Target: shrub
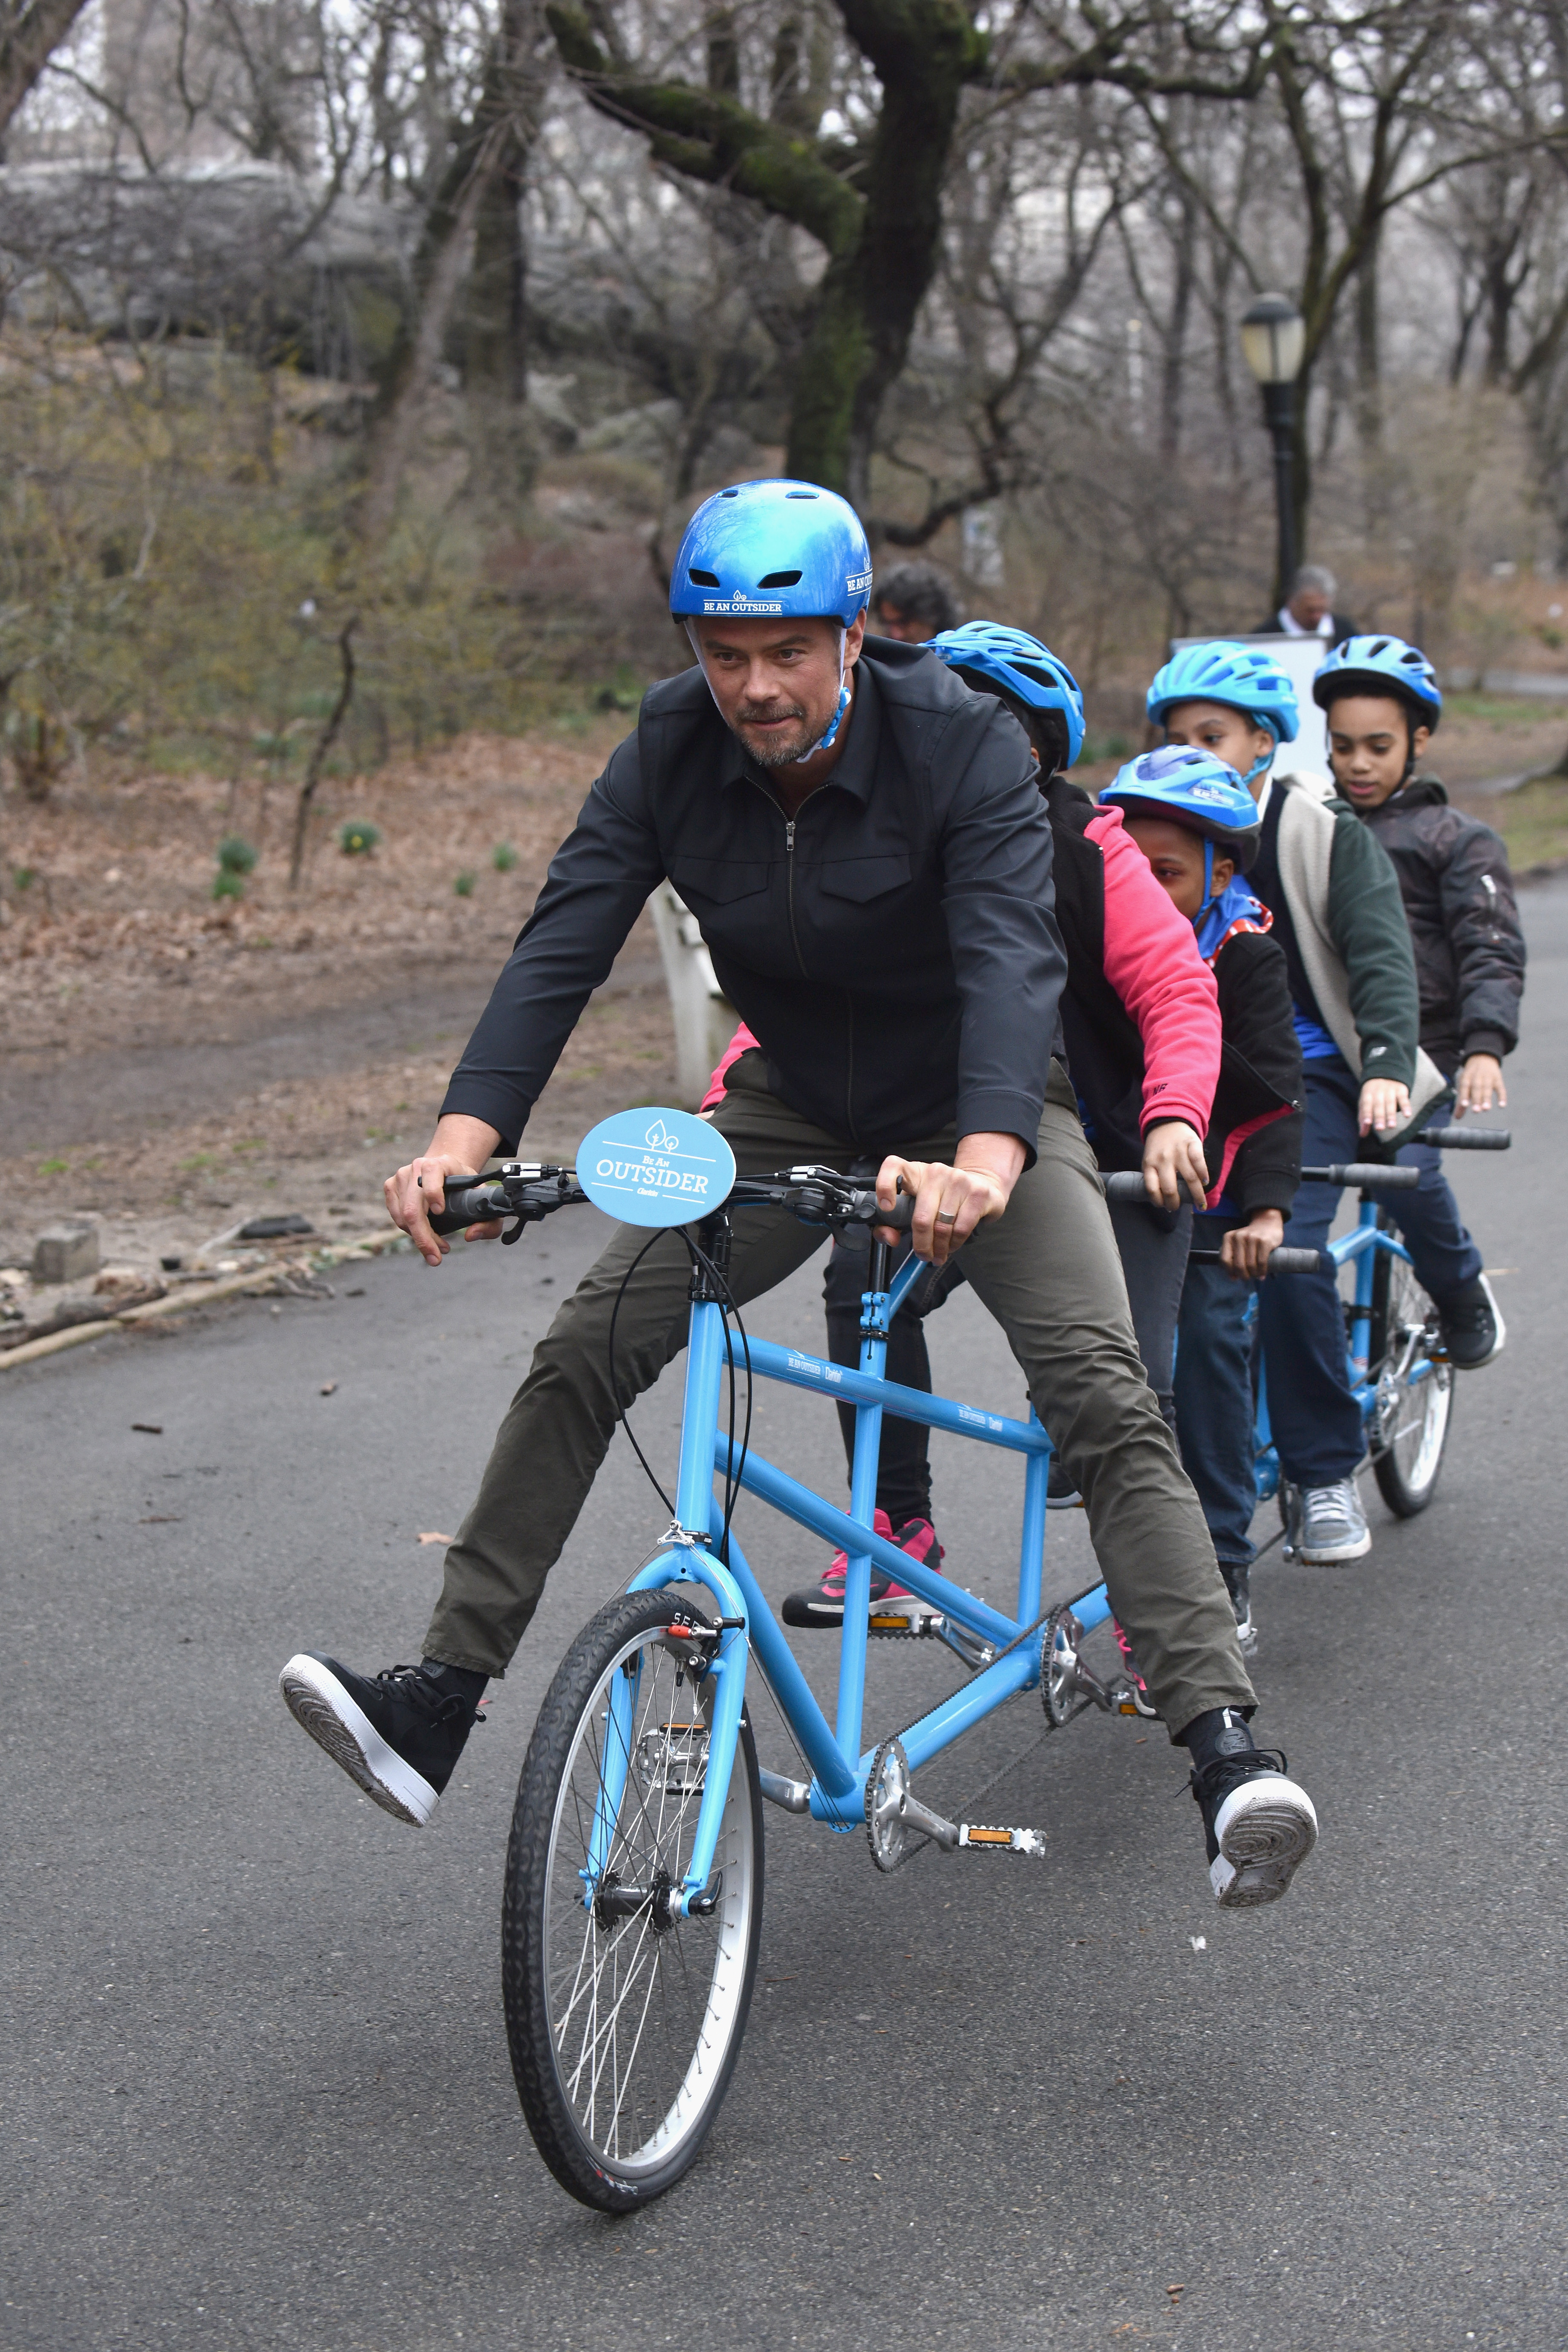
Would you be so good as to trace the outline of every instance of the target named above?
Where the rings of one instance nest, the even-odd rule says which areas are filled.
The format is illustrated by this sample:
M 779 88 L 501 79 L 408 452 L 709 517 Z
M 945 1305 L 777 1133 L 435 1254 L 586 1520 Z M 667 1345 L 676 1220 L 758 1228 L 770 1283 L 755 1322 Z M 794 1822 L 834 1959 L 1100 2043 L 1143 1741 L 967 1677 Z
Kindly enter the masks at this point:
M 366 820 L 349 820 L 342 824 L 337 835 L 339 848 L 345 856 L 368 856 L 377 847 L 383 837 L 378 826 Z
M 244 897 L 244 884 L 239 875 L 230 871 L 221 870 L 213 883 L 211 895 L 215 900 L 237 900 Z
M 501 843 L 492 851 L 491 865 L 496 872 L 504 873 L 513 870 L 519 862 L 519 855 L 514 846 L 508 843 Z
M 460 873 L 455 877 L 454 887 L 456 895 L 465 899 L 472 897 L 475 889 L 476 877 L 472 872 L 465 871 Z
M 231 835 L 220 841 L 216 853 L 218 865 L 223 874 L 231 877 L 245 877 L 254 870 L 258 862 L 258 851 L 241 836 Z

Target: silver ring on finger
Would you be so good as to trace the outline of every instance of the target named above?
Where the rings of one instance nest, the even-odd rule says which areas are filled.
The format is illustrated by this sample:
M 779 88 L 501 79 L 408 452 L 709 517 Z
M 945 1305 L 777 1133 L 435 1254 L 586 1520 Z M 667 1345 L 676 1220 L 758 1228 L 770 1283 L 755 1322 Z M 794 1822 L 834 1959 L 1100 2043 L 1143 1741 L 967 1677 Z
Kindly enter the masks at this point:
M 935 1223 L 950 1225 L 955 1223 L 957 1213 L 950 1212 L 939 1212 L 936 1216 Z

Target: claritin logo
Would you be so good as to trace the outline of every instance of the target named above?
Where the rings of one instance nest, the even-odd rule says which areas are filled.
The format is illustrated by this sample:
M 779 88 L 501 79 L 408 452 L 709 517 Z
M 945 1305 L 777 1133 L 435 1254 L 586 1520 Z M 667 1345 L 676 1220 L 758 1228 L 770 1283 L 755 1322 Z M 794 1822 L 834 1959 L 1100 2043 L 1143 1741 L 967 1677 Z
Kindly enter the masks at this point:
M 662 1120 L 656 1120 L 647 1131 L 645 1140 L 650 1149 L 656 1150 L 674 1150 L 679 1149 L 679 1139 L 667 1129 Z

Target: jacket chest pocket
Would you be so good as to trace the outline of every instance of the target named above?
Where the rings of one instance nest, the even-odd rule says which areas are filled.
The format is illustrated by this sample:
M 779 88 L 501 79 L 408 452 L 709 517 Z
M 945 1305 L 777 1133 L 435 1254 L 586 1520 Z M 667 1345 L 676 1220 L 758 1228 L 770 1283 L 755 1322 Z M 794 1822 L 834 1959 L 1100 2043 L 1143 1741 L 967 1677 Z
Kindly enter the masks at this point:
M 895 853 L 833 860 L 816 866 L 810 877 L 815 887 L 828 899 L 857 904 L 868 904 L 910 884 L 912 867 L 910 855 Z
M 767 859 L 705 858 L 683 856 L 669 862 L 669 880 L 692 910 L 700 912 L 703 907 L 723 908 L 755 897 L 767 889 L 773 867 Z

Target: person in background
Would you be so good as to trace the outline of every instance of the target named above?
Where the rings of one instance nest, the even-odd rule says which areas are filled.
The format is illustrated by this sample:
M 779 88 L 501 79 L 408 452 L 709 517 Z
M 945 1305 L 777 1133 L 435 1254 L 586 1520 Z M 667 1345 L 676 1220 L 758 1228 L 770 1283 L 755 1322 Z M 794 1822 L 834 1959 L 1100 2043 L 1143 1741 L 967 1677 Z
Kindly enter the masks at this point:
M 1332 771 L 1340 792 L 1388 854 L 1397 876 L 1414 944 L 1420 998 L 1420 1042 L 1455 1087 L 1458 1117 L 1507 1104 L 1501 1060 L 1517 1044 L 1526 953 L 1506 848 L 1494 830 L 1450 807 L 1441 782 L 1417 772 L 1441 716 L 1442 698 L 1431 665 L 1418 649 L 1397 638 L 1381 635 L 1354 636 L 1330 655 L 1312 688 L 1326 714 Z M 1395 1196 L 1394 1213 L 1419 1277 L 1437 1307 L 1446 1349 L 1456 1369 L 1479 1369 L 1502 1352 L 1507 1328 L 1435 1149 L 1419 1141 L 1402 1148 L 1398 1159 L 1422 1171 L 1418 1191 Z
M 1205 750 L 1233 768 L 1258 803 L 1260 848 L 1247 876 L 1251 892 L 1267 906 L 1288 963 L 1295 1029 L 1304 1062 L 1304 1160 L 1310 1164 L 1354 1161 L 1362 1136 L 1390 1147 L 1446 1090 L 1442 1074 L 1419 1048 L 1417 982 L 1408 927 L 1394 867 L 1354 811 L 1311 773 L 1274 773 L 1277 751 L 1299 732 L 1295 688 L 1266 647 L 1221 640 L 1183 647 L 1154 677 L 1146 712 L 1171 741 Z M 1343 1315 L 1337 1285 L 1327 1271 L 1262 1286 L 1259 1316 L 1271 1427 L 1285 1478 L 1300 1496 L 1291 1547 L 1305 1562 L 1331 1564 L 1363 1558 L 1372 1540 L 1354 1480 L 1364 1450 L 1361 1413 L 1348 1381 Z M 1340 1201 L 1340 1188 L 1313 1181 L 1299 1193 L 1283 1237 L 1289 1246 L 1322 1250 Z
M 1194 1223 L 1194 1250 L 1219 1253 L 1188 1260 L 1181 1301 L 1174 1387 L 1177 1433 L 1185 1467 L 1197 1493 L 1232 1601 L 1244 1655 L 1257 1648 L 1250 1591 L 1251 1524 L 1257 1503 L 1252 1360 L 1257 1283 L 1281 1241 L 1301 1174 L 1302 1066 L 1284 949 L 1270 935 L 1274 919 L 1243 878 L 1258 855 L 1261 828 L 1257 806 L 1232 768 L 1201 751 L 1167 746 L 1127 763 L 1100 798 L 1122 811 L 1126 830 L 1193 930 L 1199 955 L 1215 974 L 1223 1031 L 1222 1066 L 1211 1118 L 1208 1160 L 1214 1181 L 1207 1205 Z
M 943 571 L 929 562 L 913 561 L 896 566 L 878 580 L 870 607 L 869 634 L 911 644 L 922 644 L 958 625 L 959 610 L 952 588 Z
M 1335 576 L 1323 566 L 1306 565 L 1297 571 L 1286 603 L 1259 625 L 1258 634 L 1283 634 L 1289 635 L 1318 635 L 1331 648 L 1355 634 L 1356 624 L 1348 616 L 1331 610 L 1337 589 Z

